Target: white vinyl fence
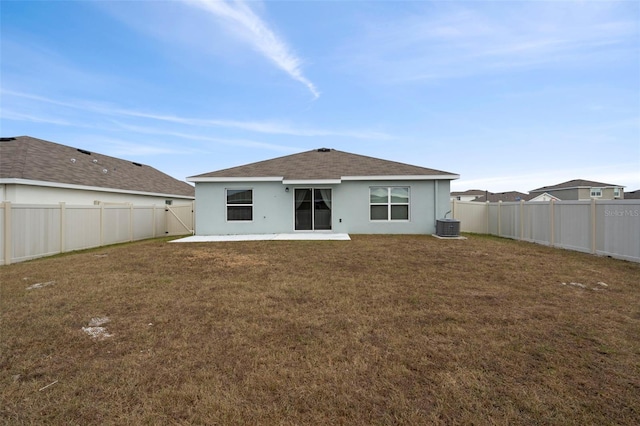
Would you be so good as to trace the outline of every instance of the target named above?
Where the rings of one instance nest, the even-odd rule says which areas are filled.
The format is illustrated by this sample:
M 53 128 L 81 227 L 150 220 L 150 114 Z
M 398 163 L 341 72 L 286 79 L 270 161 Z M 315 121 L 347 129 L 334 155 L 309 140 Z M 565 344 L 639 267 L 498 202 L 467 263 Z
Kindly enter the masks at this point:
M 585 201 L 513 202 L 485 203 L 453 201 L 451 209 L 453 218 L 460 220 L 461 231 L 488 234 L 526 241 L 633 261 L 640 262 L 640 200 L 592 200 Z
M 37 205 L 15 204 L 5 202 L 0 204 L 0 266 L 31 259 L 71 251 L 164 236 L 192 234 L 194 229 L 194 203 L 166 206 L 135 206 L 130 204 L 73 205 L 63 203 L 52 205 Z

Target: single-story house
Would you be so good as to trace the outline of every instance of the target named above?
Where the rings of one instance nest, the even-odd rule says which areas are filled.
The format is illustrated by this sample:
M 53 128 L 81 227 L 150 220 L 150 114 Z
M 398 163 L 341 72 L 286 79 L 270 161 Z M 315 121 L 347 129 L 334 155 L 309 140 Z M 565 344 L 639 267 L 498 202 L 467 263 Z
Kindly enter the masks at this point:
M 540 195 L 546 193 L 561 200 L 581 200 L 602 199 L 607 200 L 620 199 L 624 199 L 624 186 L 580 179 L 576 179 L 550 186 L 546 186 L 529 191 L 532 198 Z
M 192 203 L 195 197 L 195 188 L 186 182 L 178 180 L 150 166 L 104 155 L 27 136 L 0 138 L 0 202 L 7 201 L 18 204 L 56 204 L 62 202 L 75 205 L 108 204 L 128 203 L 138 205 L 160 205 L 178 203 Z
M 195 183 L 196 193 L 196 235 L 270 234 L 277 233 L 313 232 L 358 233 L 430 234 L 435 232 L 436 220 L 444 217 L 449 210 L 450 181 L 459 178 L 458 174 L 324 148 L 189 177 L 188 181 Z

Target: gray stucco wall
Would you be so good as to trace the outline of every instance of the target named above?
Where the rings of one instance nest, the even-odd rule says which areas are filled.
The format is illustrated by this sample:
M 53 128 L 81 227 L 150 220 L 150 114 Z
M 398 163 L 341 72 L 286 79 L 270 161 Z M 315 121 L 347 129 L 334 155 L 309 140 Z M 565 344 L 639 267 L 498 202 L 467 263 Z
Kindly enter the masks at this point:
M 449 208 L 450 181 L 446 180 L 432 181 L 344 181 L 340 184 L 330 185 L 313 185 L 314 188 L 332 188 L 332 231 L 340 233 L 371 234 L 430 234 L 435 232 L 435 219 L 444 217 Z M 196 235 L 287 233 L 294 232 L 294 188 L 309 188 L 311 185 L 284 185 L 280 182 L 218 183 L 202 183 L 196 183 Z M 369 221 L 369 190 L 370 186 L 405 186 L 410 188 L 410 221 Z M 226 222 L 226 208 L 225 189 L 253 189 L 253 222 Z M 289 192 L 284 191 L 289 186 Z

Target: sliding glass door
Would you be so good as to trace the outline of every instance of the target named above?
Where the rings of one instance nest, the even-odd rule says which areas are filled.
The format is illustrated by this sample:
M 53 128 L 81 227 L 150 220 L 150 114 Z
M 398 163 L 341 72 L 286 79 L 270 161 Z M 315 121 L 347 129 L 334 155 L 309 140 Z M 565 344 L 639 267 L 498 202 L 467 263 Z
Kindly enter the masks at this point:
M 294 190 L 295 230 L 331 230 L 331 208 L 332 204 L 331 195 L 331 189 L 298 188 Z

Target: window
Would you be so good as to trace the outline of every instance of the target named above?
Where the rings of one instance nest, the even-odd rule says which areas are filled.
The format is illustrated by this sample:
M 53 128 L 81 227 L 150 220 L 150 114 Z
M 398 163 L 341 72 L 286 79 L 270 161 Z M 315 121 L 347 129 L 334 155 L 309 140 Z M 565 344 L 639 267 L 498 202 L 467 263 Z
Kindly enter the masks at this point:
M 591 188 L 590 196 L 595 198 L 598 197 L 602 197 L 602 188 Z
M 370 187 L 370 219 L 373 221 L 405 221 L 409 220 L 409 187 Z
M 614 198 L 620 198 L 621 196 L 621 188 L 617 187 L 615 188 L 614 189 Z
M 226 189 L 227 221 L 252 221 L 253 217 L 253 212 L 252 189 Z

